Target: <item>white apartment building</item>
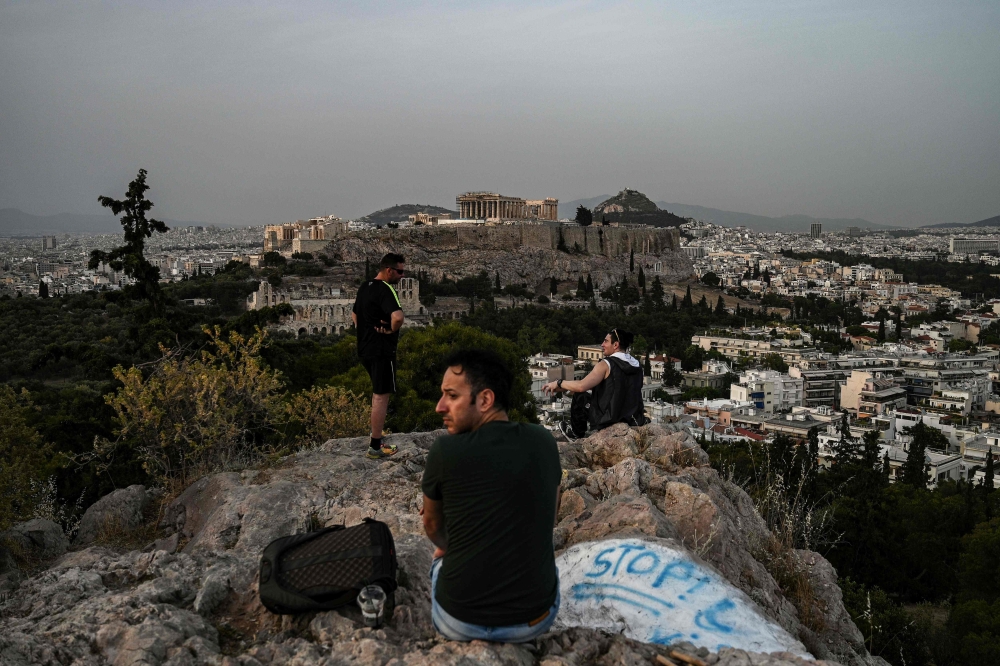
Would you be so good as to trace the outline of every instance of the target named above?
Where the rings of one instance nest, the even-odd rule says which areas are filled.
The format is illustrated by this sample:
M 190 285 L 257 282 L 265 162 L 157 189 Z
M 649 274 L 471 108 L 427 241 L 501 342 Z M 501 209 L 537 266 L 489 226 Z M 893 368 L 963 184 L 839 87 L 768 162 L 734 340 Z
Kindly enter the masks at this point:
M 735 359 L 743 355 L 751 357 L 759 357 L 773 352 L 772 345 L 770 339 L 745 339 L 714 336 L 694 335 L 691 341 L 693 345 L 698 346 L 706 351 L 715 350 L 729 358 Z
M 739 383 L 732 384 L 730 388 L 730 399 L 753 403 L 757 409 L 769 414 L 786 411 L 803 404 L 803 380 L 772 370 L 750 370 L 740 376 Z

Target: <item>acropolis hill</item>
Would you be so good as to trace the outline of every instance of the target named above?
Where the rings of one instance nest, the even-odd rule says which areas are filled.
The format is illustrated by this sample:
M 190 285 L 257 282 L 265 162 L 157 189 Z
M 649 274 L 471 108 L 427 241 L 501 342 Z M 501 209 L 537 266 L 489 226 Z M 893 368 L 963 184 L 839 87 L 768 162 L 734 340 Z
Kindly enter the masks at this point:
M 641 266 L 649 276 L 658 275 L 665 281 L 674 281 L 688 276 L 691 271 L 690 261 L 679 251 L 680 239 L 677 228 L 630 228 L 603 226 L 584 227 L 553 223 L 536 223 L 493 226 L 475 225 L 420 226 L 416 227 L 345 232 L 331 241 L 323 250 L 327 256 L 346 263 L 377 259 L 385 252 L 392 251 L 403 253 L 411 270 L 423 270 L 436 278 L 472 275 L 486 270 L 491 276 L 498 273 L 502 284 L 525 283 L 532 285 L 550 278 L 576 281 L 579 276 L 590 274 L 596 286 L 604 285 L 628 272 L 630 257 L 634 255 L 636 271 Z

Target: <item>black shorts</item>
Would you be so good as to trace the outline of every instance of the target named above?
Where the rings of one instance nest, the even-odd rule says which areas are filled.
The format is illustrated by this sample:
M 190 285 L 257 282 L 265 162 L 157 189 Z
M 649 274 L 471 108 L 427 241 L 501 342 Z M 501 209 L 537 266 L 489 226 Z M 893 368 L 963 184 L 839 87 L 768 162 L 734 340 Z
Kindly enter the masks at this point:
M 373 388 L 373 394 L 388 394 L 396 392 L 395 366 L 395 359 L 391 357 L 376 357 L 378 358 L 362 359 L 362 363 L 367 371 L 371 379 Z

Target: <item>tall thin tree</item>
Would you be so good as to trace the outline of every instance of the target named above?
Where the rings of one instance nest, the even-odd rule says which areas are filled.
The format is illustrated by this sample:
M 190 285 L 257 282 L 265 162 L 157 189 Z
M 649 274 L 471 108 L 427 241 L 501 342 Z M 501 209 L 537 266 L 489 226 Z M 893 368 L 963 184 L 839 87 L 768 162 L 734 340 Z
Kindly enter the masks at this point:
M 98 268 L 102 263 L 134 280 L 134 284 L 128 291 L 141 298 L 159 304 L 161 300 L 161 291 L 159 285 L 159 269 L 148 261 L 144 255 L 145 240 L 155 233 L 164 233 L 169 230 L 163 222 L 152 218 L 146 219 L 146 213 L 155 205 L 144 196 L 149 187 L 146 183 L 147 170 L 140 169 L 136 178 L 130 183 L 125 200 L 118 200 L 105 196 L 99 196 L 98 200 L 102 206 L 110 209 L 115 216 L 121 215 L 120 221 L 124 230 L 124 244 L 109 251 L 92 250 L 88 264 L 91 270 Z

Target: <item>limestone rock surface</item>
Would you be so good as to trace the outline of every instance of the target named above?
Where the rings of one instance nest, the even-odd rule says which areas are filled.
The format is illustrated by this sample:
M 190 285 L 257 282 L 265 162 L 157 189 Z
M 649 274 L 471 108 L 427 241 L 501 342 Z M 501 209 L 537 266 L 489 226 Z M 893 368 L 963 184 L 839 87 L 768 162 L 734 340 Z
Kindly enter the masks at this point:
M 9 549 L 12 545 L 19 548 L 24 555 L 33 560 L 46 560 L 63 555 L 68 550 L 69 542 L 60 525 L 48 519 L 36 518 L 13 526 L 12 528 L 0 534 L 0 541 L 5 541 Z
M 428 571 L 433 548 L 422 532 L 420 480 L 427 450 L 440 432 L 389 435 L 400 452 L 388 460 L 365 459 L 366 438 L 333 440 L 291 456 L 266 469 L 210 475 L 191 485 L 164 508 L 156 538 L 143 549 L 121 552 L 94 543 L 103 515 L 130 516 L 137 525 L 150 493 L 138 486 L 115 492 L 88 509 L 88 535 L 48 568 L 16 583 L 19 587 L 0 601 L 0 662 L 6 666 L 72 664 L 76 666 L 142 664 L 249 666 L 272 664 L 394 664 L 646 664 L 668 649 L 592 628 L 561 628 L 523 646 L 448 642 L 437 636 L 431 626 Z M 815 657 L 856 666 L 881 663 L 868 655 L 843 606 L 832 567 L 816 553 L 800 553 L 818 590 L 817 610 L 823 621 L 808 628 L 766 568 L 753 557 L 755 539 L 766 537 L 766 527 L 743 490 L 723 480 L 707 464 L 707 456 L 687 434 L 656 425 L 634 430 L 620 424 L 583 441 L 561 444 L 564 498 L 553 540 L 558 554 L 575 544 L 604 539 L 650 539 L 680 548 L 744 592 L 764 614 L 802 642 Z M 356 607 L 298 616 L 275 616 L 262 607 L 257 596 L 257 570 L 262 549 L 274 538 L 334 524 L 357 524 L 364 516 L 385 521 L 393 531 L 399 563 L 399 585 L 393 617 L 380 629 L 365 628 Z M 709 664 L 752 666 L 812 663 L 785 652 L 767 655 L 727 649 L 712 653 L 700 651 Z M 681 645 L 693 655 L 700 650 L 694 645 Z
M 82 517 L 75 543 L 81 545 L 89 544 L 96 540 L 102 529 L 133 529 L 143 522 L 144 513 L 152 497 L 143 485 L 133 485 L 126 488 L 117 490 L 101 498 L 87 509 Z

